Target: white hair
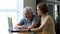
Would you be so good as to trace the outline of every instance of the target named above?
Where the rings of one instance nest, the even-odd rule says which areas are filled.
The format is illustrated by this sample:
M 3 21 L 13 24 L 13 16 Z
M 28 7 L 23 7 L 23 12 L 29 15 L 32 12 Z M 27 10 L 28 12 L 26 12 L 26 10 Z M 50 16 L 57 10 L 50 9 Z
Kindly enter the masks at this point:
M 23 11 L 25 12 L 27 9 L 30 13 L 31 12 L 34 14 L 33 8 L 31 7 L 25 7 Z

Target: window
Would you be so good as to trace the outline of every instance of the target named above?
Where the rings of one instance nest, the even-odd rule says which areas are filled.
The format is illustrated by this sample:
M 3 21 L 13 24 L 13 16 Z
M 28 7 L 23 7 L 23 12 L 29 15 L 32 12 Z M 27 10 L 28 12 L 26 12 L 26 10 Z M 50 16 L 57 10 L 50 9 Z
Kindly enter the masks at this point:
M 55 5 L 55 21 L 57 19 L 58 15 L 57 9 L 57 5 Z
M 0 0 L 0 9 L 17 9 L 17 0 Z
M 60 0 L 56 0 L 59 1 L 60 1 Z
M 16 13 L 17 12 L 0 12 L 0 34 L 8 34 L 9 33 L 8 30 L 8 17 L 12 17 L 12 22 L 15 24 L 17 20 Z
M 23 0 L 0 0 L 0 34 L 8 34 L 9 33 L 8 30 L 9 26 L 8 28 L 8 17 L 12 17 L 12 19 L 13 27 L 14 27 L 16 23 L 20 21 L 20 20 L 23 16 Z M 21 4 L 20 5 L 20 3 L 21 3 Z M 21 12 L 20 13 L 20 11 L 21 11 Z

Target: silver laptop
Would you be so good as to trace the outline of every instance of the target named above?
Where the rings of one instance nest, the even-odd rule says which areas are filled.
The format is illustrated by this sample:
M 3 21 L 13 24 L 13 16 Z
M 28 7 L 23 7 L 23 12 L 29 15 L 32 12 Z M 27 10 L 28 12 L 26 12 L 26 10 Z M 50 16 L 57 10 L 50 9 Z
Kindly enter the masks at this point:
M 7 29 L 11 32 L 19 32 L 20 30 L 16 28 L 13 29 L 12 18 L 13 17 L 8 17 L 8 23 L 9 29 Z

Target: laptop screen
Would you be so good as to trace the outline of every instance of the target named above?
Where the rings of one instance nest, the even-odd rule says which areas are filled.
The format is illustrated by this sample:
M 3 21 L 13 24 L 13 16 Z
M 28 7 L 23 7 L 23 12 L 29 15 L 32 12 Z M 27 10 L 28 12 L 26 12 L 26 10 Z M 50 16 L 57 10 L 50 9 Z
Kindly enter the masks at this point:
M 9 30 L 13 30 L 12 18 L 13 17 L 8 17 L 8 22 Z

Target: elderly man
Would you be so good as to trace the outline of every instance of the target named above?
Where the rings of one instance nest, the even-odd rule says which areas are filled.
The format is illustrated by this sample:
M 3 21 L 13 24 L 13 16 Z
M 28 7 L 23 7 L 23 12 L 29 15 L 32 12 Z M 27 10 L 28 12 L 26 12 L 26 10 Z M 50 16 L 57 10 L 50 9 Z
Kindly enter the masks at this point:
M 25 7 L 24 10 L 23 14 L 24 13 L 23 17 L 24 15 L 24 17 L 16 26 L 17 28 L 24 29 L 30 29 L 39 27 L 40 23 L 39 24 L 40 18 L 36 15 L 34 15 L 32 7 Z

